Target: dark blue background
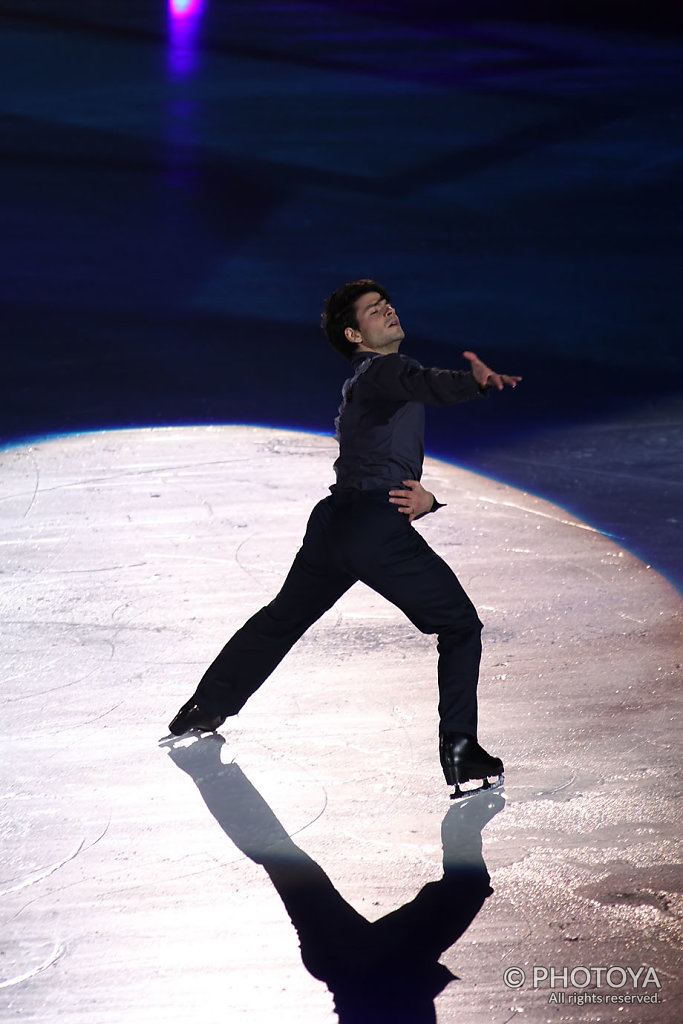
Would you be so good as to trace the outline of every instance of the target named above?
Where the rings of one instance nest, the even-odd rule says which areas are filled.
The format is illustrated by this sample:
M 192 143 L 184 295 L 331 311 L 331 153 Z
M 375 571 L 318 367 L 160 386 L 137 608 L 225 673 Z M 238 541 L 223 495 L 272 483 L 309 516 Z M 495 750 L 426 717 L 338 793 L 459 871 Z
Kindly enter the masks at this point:
M 525 376 L 523 386 L 483 404 L 429 413 L 427 450 L 555 500 L 613 535 L 680 584 L 683 580 L 683 549 L 680 541 L 683 371 L 680 324 L 682 108 L 680 26 L 668 5 L 493 2 L 410 3 L 237 3 L 204 0 L 195 19 L 172 20 L 166 2 L 2 3 L 2 127 L 3 441 L 11 444 L 36 435 L 121 426 L 244 421 L 330 431 L 347 367 L 327 346 L 318 324 L 324 296 L 343 281 L 370 274 L 389 287 L 408 333 L 403 350 L 429 364 L 460 367 L 463 348 L 474 348 L 495 368 Z

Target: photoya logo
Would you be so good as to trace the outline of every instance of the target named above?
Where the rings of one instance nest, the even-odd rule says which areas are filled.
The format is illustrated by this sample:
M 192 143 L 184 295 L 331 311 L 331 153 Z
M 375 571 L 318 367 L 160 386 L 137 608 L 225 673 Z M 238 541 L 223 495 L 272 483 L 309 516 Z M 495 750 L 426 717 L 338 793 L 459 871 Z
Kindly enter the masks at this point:
M 533 989 L 562 989 L 583 990 L 589 987 L 594 988 L 607 987 L 611 989 L 622 989 L 627 986 L 635 989 L 648 990 L 651 994 L 660 989 L 661 985 L 655 968 L 643 966 L 636 968 L 616 966 L 596 966 L 558 967 L 533 965 L 530 982 Z M 504 973 L 503 978 L 505 985 L 512 989 L 521 989 L 527 981 L 527 971 L 520 967 L 509 967 Z

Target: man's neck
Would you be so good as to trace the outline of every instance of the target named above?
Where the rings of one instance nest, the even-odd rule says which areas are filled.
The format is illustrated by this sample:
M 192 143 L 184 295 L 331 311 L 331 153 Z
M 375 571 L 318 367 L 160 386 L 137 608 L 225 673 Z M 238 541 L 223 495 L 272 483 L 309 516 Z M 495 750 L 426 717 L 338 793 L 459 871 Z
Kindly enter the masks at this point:
M 372 349 L 368 347 L 359 344 L 357 347 L 357 351 L 352 358 L 356 358 L 356 354 L 384 356 L 398 352 L 399 345 L 395 345 L 383 350 Z

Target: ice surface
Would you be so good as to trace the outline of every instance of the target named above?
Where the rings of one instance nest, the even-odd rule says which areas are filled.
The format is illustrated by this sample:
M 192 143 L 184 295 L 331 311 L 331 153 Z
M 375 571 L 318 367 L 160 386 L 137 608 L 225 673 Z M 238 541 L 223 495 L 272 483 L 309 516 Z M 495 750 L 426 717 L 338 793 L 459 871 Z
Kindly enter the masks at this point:
M 331 481 L 332 439 L 274 430 L 205 427 L 111 432 L 64 437 L 2 452 L 0 470 L 3 715 L 0 1018 L 49 1024 L 332 1022 L 337 1019 L 329 986 L 309 973 L 316 950 L 333 958 L 323 924 L 349 920 L 350 934 L 376 937 L 384 971 L 403 962 L 386 951 L 399 933 L 397 920 L 417 922 L 436 949 L 443 920 L 416 915 L 433 882 L 444 886 L 443 859 L 462 846 L 438 764 L 434 644 L 367 588 L 357 586 L 311 630 L 240 715 L 221 729 L 224 740 L 169 740 L 165 726 L 230 633 L 276 592 L 302 536 L 309 509 Z M 429 967 L 438 1022 L 505 1022 L 522 1010 L 526 1021 L 597 1019 L 595 1006 L 574 1007 L 561 1019 L 547 988 L 506 988 L 502 974 L 509 966 L 651 965 L 663 987 L 618 991 L 659 995 L 659 1004 L 603 1006 L 600 1019 L 667 1022 L 678 1019 L 676 945 L 680 940 L 674 794 L 680 760 L 673 714 L 681 660 L 681 599 L 663 579 L 602 535 L 548 503 L 446 464 L 427 461 L 426 482 L 448 506 L 416 527 L 454 567 L 485 621 L 481 698 L 481 743 L 506 761 L 506 801 L 483 830 L 483 852 L 495 891 L 463 936 Z M 310 887 L 309 917 L 290 895 L 299 876 Z M 403 971 L 405 1006 L 427 978 Z M 358 967 L 355 959 L 338 984 L 348 998 Z

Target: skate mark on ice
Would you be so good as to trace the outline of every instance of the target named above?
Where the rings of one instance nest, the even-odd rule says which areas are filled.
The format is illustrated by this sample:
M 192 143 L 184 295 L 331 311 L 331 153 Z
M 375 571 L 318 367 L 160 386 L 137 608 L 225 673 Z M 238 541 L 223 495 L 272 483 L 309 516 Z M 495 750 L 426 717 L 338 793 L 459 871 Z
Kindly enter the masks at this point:
M 75 680 L 45 689 L 8 698 L 3 703 L 8 704 L 14 703 L 61 690 L 78 685 L 86 681 L 100 669 L 96 667 L 91 670 L 85 675 Z
M 141 567 L 145 567 L 148 562 L 138 562 L 140 563 L 121 564 L 94 568 L 72 569 L 63 569 L 47 571 L 41 573 L 39 578 L 41 582 L 48 580 L 54 581 L 58 580 L 62 577 L 80 574 L 89 574 L 118 571 Z
M 162 479 L 163 486 L 171 486 L 177 491 L 179 490 L 189 498 L 191 507 L 203 506 L 207 512 L 207 519 L 210 521 L 215 518 L 214 508 L 209 500 L 201 494 L 191 490 L 181 482 L 181 478 L 178 473 L 174 473 L 170 478 Z
M 76 849 L 69 855 L 60 861 L 44 869 L 21 882 L 0 892 L 0 897 L 22 890 L 42 881 L 76 858 L 79 854 L 95 847 L 104 837 L 108 832 L 111 822 L 111 815 L 102 831 L 92 842 L 88 843 L 85 838 L 81 841 Z M 25 909 L 42 897 L 37 897 L 23 906 L 14 916 L 17 917 Z M 65 886 L 56 891 L 61 891 L 78 883 L 72 883 L 68 886 Z
M 10 987 L 31 979 L 48 969 L 60 959 L 66 951 L 66 945 L 59 943 L 56 944 L 52 954 L 42 963 L 33 969 L 15 977 L 0 982 L 0 989 Z
M 233 558 L 239 569 L 255 583 L 262 592 L 269 592 L 270 588 L 264 585 L 263 579 L 250 570 L 240 556 L 240 553 L 245 546 L 259 536 L 259 534 L 251 534 L 242 540 L 235 550 Z
M 524 1009 L 520 1008 L 514 1008 L 510 1016 L 500 1023 L 503 1024 L 510 1024 L 510 1021 L 512 1021 L 518 1013 L 522 1013 Z
M 196 556 L 171 553 L 165 553 L 149 552 L 144 555 L 149 562 L 156 561 L 166 562 L 170 560 L 189 561 L 196 565 L 202 565 L 212 563 L 223 565 L 231 565 L 235 559 L 233 558 L 220 558 L 203 555 L 199 558 Z
M 125 601 L 120 604 L 111 612 L 110 617 L 111 621 L 119 628 L 125 628 L 126 623 L 120 623 L 118 620 L 121 613 L 132 607 L 132 601 Z
M 533 927 L 528 917 L 517 908 L 517 919 L 522 921 L 526 928 L 525 934 L 519 936 L 518 940 L 507 948 L 500 958 L 501 963 L 505 961 L 510 956 L 514 955 L 516 959 L 523 958 L 524 951 L 528 948 L 528 942 L 531 938 L 533 934 Z M 518 862 L 522 862 L 528 857 L 528 853 L 523 853 Z M 492 885 L 495 880 L 497 872 L 497 870 L 492 873 Z
M 228 865 L 238 863 L 244 856 L 238 850 L 233 858 L 218 858 L 210 854 L 204 854 L 205 861 L 198 868 L 186 869 L 172 873 L 168 870 L 167 862 L 164 860 L 164 880 L 168 883 L 184 883 L 190 880 L 204 879 L 208 875 L 209 879 L 215 876 L 216 867 L 222 868 Z M 107 888 L 102 888 L 99 894 L 101 898 L 110 898 L 132 893 L 138 891 L 148 894 L 150 885 L 149 878 L 145 880 L 114 884 Z M 99 876 L 103 883 L 110 881 L 115 869 L 107 874 L 103 873 Z M 61 893 L 82 883 L 75 882 L 54 891 L 56 893 Z M 196 859 L 197 854 L 188 854 L 181 860 Z M 24 906 L 19 913 L 41 898 L 37 898 Z M 177 864 L 183 863 L 178 860 Z
M 552 796 L 570 787 L 577 779 L 577 775 L 575 772 L 566 782 L 553 788 L 540 791 L 535 795 L 541 799 L 545 797 Z
M 546 784 L 543 788 L 536 788 L 537 784 L 531 782 L 526 785 L 520 781 L 514 787 L 514 800 L 519 805 L 551 800 L 559 794 L 574 786 L 581 777 L 581 785 L 589 785 L 594 781 L 587 775 L 580 775 L 568 766 L 559 766 L 554 770 L 550 769 L 548 778 L 544 780 Z M 535 776 L 543 771 L 542 766 L 532 764 L 526 769 Z
M 55 735 L 59 735 L 80 729 L 86 727 L 107 717 L 125 702 L 121 700 L 107 710 L 96 716 L 85 720 L 75 725 L 69 726 L 63 729 L 55 731 Z
M 253 456 L 230 459 L 226 459 L 195 463 L 179 466 L 153 466 L 148 469 L 136 468 L 105 476 L 73 480 L 69 482 L 56 484 L 41 489 L 40 494 L 53 493 L 57 491 L 85 489 L 93 485 L 106 484 L 154 474 L 173 473 L 180 469 L 190 469 L 211 466 L 225 466 L 243 462 L 253 462 Z M 0 497 L 0 503 L 13 499 L 27 496 L 30 492 L 23 490 L 11 494 L 7 494 Z M 25 514 L 29 511 L 37 492 L 37 485 L 30 503 Z
M 33 492 L 28 505 L 21 518 L 27 518 L 35 503 L 39 489 L 40 483 L 40 470 L 35 460 L 32 455 L 33 466 L 35 474 L 35 483 Z
M 284 756 L 281 751 L 270 747 L 262 741 L 257 741 L 256 745 L 267 751 L 273 757 L 276 762 L 278 759 L 285 760 L 289 764 L 293 764 L 306 775 L 319 787 L 322 794 L 323 801 L 322 806 L 316 814 L 297 828 L 290 832 L 286 830 L 289 838 L 299 834 L 319 820 L 326 812 L 328 804 L 328 793 L 323 783 L 305 766 L 289 757 Z M 237 764 L 237 754 L 230 763 Z
M 79 852 L 85 852 L 93 848 L 104 838 L 108 831 L 111 824 L 111 814 L 104 828 L 100 834 L 91 842 L 87 844 L 84 838 L 79 848 L 74 854 L 59 865 L 55 865 L 46 877 L 62 866 L 75 858 Z M 12 920 L 16 919 L 27 909 L 45 898 L 46 894 L 40 894 L 29 900 L 21 906 L 13 916 Z M 80 879 L 61 886 L 51 889 L 47 895 L 52 896 L 66 891 L 82 884 Z
M 621 611 L 617 611 L 617 615 L 622 619 L 629 622 L 632 622 L 640 626 L 646 626 L 647 620 L 638 618 L 633 615 Z
M 599 530 L 587 524 L 553 515 L 512 502 L 506 501 L 501 501 L 481 496 L 477 499 L 488 505 L 492 505 L 520 510 L 526 513 L 553 521 L 565 525 L 600 535 L 609 536 L 613 536 L 604 530 Z
M 637 473 L 630 473 L 602 468 L 594 468 L 583 465 L 574 464 L 571 469 L 575 474 L 587 477 L 596 477 L 601 480 L 612 480 L 625 481 L 638 485 L 642 484 L 642 476 Z M 536 457 L 533 460 L 533 466 L 549 468 L 555 470 L 566 471 L 568 463 L 547 459 L 540 459 Z M 648 478 L 655 482 L 665 485 L 680 486 L 680 480 L 676 477 L 653 475 Z M 529 463 L 529 459 L 522 459 L 508 455 L 507 459 L 511 462 L 517 462 L 525 465 Z
M 0 892 L 0 897 L 5 896 L 36 884 L 53 874 L 65 865 L 76 858 L 85 847 L 85 839 L 83 839 L 75 850 L 62 860 L 43 869 L 37 873 L 22 881 L 1 891 Z

